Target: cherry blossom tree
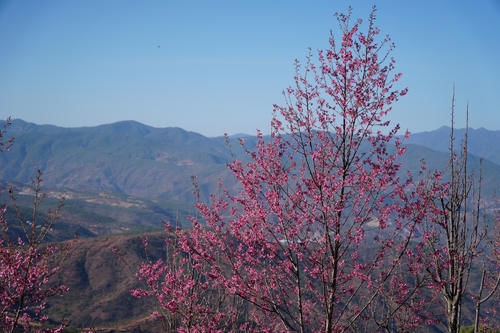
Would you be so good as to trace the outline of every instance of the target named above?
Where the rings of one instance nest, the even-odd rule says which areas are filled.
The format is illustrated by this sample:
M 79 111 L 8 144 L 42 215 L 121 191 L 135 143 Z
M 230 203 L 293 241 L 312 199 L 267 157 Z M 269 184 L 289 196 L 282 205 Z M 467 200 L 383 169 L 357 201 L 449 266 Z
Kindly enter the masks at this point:
M 62 201 L 54 211 L 49 211 L 46 220 L 40 220 L 38 209 L 44 196 L 40 191 L 40 185 L 42 181 L 41 173 L 39 170 L 33 182 L 34 194 L 32 217 L 29 221 L 23 220 L 13 192 L 10 190 L 13 205 L 17 214 L 17 222 L 22 230 L 22 235 L 13 240 L 9 235 L 9 225 L 12 226 L 12 221 L 7 221 L 5 217 L 7 208 L 5 205 L 0 211 L 0 282 L 0 328 L 5 332 L 18 332 L 22 327 L 26 332 L 35 330 L 32 323 L 46 321 L 47 317 L 42 312 L 47 306 L 47 297 L 63 294 L 68 288 L 59 285 L 49 286 L 49 282 L 58 269 L 54 264 L 54 259 L 58 251 L 57 247 L 42 243 L 57 217 L 62 206 Z M 9 118 L 0 132 L 0 150 L 8 149 L 14 139 L 4 140 L 5 130 L 10 123 Z M 55 329 L 45 329 L 41 328 L 36 331 L 44 332 L 58 332 L 62 330 L 62 326 Z
M 229 294 L 222 288 L 215 287 L 205 273 L 208 267 L 202 267 L 203 263 L 195 262 L 189 253 L 182 251 L 178 243 L 178 238 L 184 232 L 176 227 L 175 231 L 167 223 L 166 228 L 167 236 L 165 240 L 166 244 L 166 258 L 155 260 L 150 259 L 142 264 L 137 275 L 139 279 L 144 281 L 148 288 L 132 290 L 131 294 L 139 298 L 149 296 L 155 297 L 158 302 L 158 310 L 152 314 L 153 318 L 161 321 L 164 330 L 170 332 L 210 332 L 221 331 L 229 329 L 237 330 L 237 325 L 244 315 L 243 302 L 235 297 Z M 146 237 L 143 241 L 146 252 L 148 247 L 148 242 Z
M 395 62 L 390 53 L 394 47 L 389 37 L 379 38 L 380 31 L 375 25 L 375 7 L 369 17 L 366 32 L 361 31 L 362 21 L 351 22 L 351 14 L 337 14 L 339 34 L 331 33 L 328 50 L 319 50 L 315 61 L 311 52 L 303 65 L 297 61 L 294 85 L 285 90 L 285 106 L 275 105 L 270 137 L 258 132 L 256 147 L 246 149 L 244 139 L 240 141 L 247 154 L 247 161 L 234 160 L 228 166 L 242 187 L 240 193 L 230 193 L 221 187 L 220 196 L 212 195 L 209 203 L 197 203 L 200 216 L 191 218 L 192 230 L 177 233 L 177 246 L 203 278 L 188 285 L 196 290 L 211 287 L 243 300 L 248 305 L 249 319 L 238 321 L 240 329 L 255 331 L 337 332 L 375 327 L 372 309 L 391 293 L 385 288 L 392 283 L 392 298 L 397 297 L 398 306 L 385 314 L 391 317 L 416 298 L 407 296 L 415 287 L 398 280 L 397 273 L 403 270 L 417 273 L 423 271 L 423 262 L 412 240 L 421 221 L 427 217 L 434 193 L 429 192 L 425 182 L 414 181 L 410 174 L 403 180 L 399 178 L 400 164 L 398 159 L 406 152 L 397 135 L 400 126 L 392 126 L 387 117 L 394 102 L 407 93 L 407 89 L 397 90 L 394 86 L 402 74 L 393 72 Z M 165 298 L 179 281 L 176 274 L 185 272 L 160 263 L 157 267 L 148 266 L 140 272 L 142 278 L 162 282 L 163 289 L 150 285 L 153 294 L 160 300 Z M 413 315 L 413 328 L 423 323 L 418 313 Z M 386 318 L 377 318 L 378 323 L 387 322 Z

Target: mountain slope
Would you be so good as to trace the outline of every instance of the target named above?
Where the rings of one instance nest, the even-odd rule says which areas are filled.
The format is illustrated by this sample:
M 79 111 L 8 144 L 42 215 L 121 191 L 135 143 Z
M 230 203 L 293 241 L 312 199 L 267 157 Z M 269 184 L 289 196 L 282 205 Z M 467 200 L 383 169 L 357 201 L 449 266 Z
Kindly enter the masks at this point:
M 53 297 L 49 300 L 48 314 L 51 319 L 57 322 L 65 320 L 70 327 L 93 327 L 99 332 L 123 331 L 131 332 L 140 327 L 145 331 L 152 332 L 161 332 L 159 325 L 149 322 L 151 312 L 157 309 L 156 301 L 153 297 L 136 298 L 130 295 L 130 289 L 145 288 L 144 282 L 139 280 L 135 275 L 141 263 L 147 260 L 142 241 L 142 236 L 149 236 L 148 258 L 154 260 L 165 257 L 164 244 L 165 233 L 156 232 L 142 235 L 118 235 L 81 240 L 77 241 L 73 246 L 70 254 L 61 264 L 61 268 L 52 281 L 56 283 L 65 285 L 70 288 L 66 295 Z M 118 249 L 117 254 L 112 249 Z
M 177 128 L 154 128 L 130 121 L 94 127 L 80 128 L 62 128 L 50 126 L 39 126 L 21 121 L 15 120 L 8 130 L 8 135 L 15 136 L 15 142 L 10 152 L 0 154 L 0 178 L 24 183 L 28 182 L 37 168 L 43 170 L 46 187 L 66 187 L 80 190 L 109 191 L 150 198 L 161 197 L 193 202 L 191 176 L 198 175 L 200 180 L 200 189 L 206 196 L 209 191 L 215 191 L 218 178 L 228 177 L 224 166 L 231 157 L 224 144 L 197 134 Z
M 147 230 L 163 228 L 163 222 L 168 221 L 173 225 L 188 226 L 187 215 L 194 215 L 194 204 L 160 199 L 149 200 L 121 194 L 106 192 L 76 191 L 65 188 L 54 189 L 43 186 L 42 191 L 46 196 L 39 208 L 38 225 L 43 224 L 49 209 L 53 209 L 58 205 L 61 198 L 65 197 L 64 204 L 58 219 L 54 223 L 46 241 L 61 241 L 71 239 L 77 234 L 81 238 L 85 238 L 120 233 L 136 233 Z M 9 224 L 9 233 L 12 240 L 24 234 L 8 192 L 9 187 L 13 189 L 16 197 L 16 203 L 20 209 L 21 221 L 32 221 L 33 190 L 32 186 L 16 183 L 0 181 L 0 204 L 7 204 L 6 220 Z

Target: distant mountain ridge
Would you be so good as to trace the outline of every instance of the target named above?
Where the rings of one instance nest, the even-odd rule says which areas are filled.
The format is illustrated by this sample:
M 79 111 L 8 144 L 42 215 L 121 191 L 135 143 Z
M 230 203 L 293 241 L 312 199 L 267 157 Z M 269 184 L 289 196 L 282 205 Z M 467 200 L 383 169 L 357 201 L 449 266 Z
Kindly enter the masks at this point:
M 44 185 L 48 187 L 63 187 L 83 191 L 110 191 L 145 198 L 160 198 L 192 203 L 194 199 L 191 176 L 197 176 L 201 197 L 206 200 L 209 193 L 217 193 L 219 179 L 231 190 L 237 190 L 237 183 L 226 167 L 227 163 L 233 160 L 232 154 L 238 158 L 243 158 L 238 139 L 242 134 L 230 136 L 230 150 L 223 137 L 210 138 L 175 127 L 156 128 L 133 121 L 125 121 L 92 127 L 64 128 L 51 125 L 38 125 L 15 119 L 7 131 L 7 137 L 14 136 L 15 142 L 10 151 L 0 154 L 0 179 L 25 183 L 29 182 L 36 169 L 41 169 L 44 174 Z M 429 169 L 442 169 L 447 167 L 449 128 L 443 127 L 435 131 L 413 134 L 408 141 L 408 150 L 402 161 L 404 170 L 418 171 L 421 158 L 426 159 Z M 477 130 L 469 129 L 469 149 L 472 169 L 478 166 L 478 156 L 487 159 L 483 164 L 484 190 L 490 194 L 496 191 L 500 183 L 500 143 L 500 131 Z M 256 141 L 255 136 L 244 136 L 250 149 Z M 464 129 L 456 129 L 457 148 Z
M 165 197 L 187 201 L 193 201 L 191 176 L 199 175 L 200 189 L 204 194 L 217 188 L 209 186 L 213 179 L 225 178 L 225 164 L 230 160 L 230 154 L 223 140 L 207 138 L 201 135 L 178 128 L 155 128 L 131 121 L 126 121 L 93 127 L 65 128 L 48 125 L 37 125 L 14 119 L 6 135 L 15 137 L 15 142 L 10 151 L 0 155 L 0 179 L 23 182 L 29 182 L 35 170 L 39 168 L 44 172 L 45 184 L 50 187 L 65 187 L 82 190 L 109 191 L 144 197 Z
M 484 128 L 474 129 L 469 127 L 468 132 L 468 151 L 473 154 L 500 165 L 500 130 L 488 130 Z M 440 152 L 449 152 L 450 127 L 446 126 L 442 126 L 436 130 L 416 133 L 411 135 L 406 143 L 416 144 L 424 146 Z M 462 145 L 465 132 L 465 128 L 454 129 L 454 143 L 455 149 L 460 149 L 461 145 Z

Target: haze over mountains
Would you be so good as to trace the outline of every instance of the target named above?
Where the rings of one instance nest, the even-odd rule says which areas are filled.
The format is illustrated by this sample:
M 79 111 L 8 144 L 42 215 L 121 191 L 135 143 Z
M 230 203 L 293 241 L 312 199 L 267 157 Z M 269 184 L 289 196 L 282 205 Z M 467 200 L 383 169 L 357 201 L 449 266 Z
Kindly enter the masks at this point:
M 477 129 L 469 129 L 468 136 L 468 148 L 470 153 L 500 165 L 500 131 L 494 131 L 483 128 Z M 429 131 L 412 134 L 406 143 L 413 144 L 417 144 L 441 152 L 449 152 L 449 147 L 450 127 L 447 126 L 443 126 L 433 131 Z M 454 129 L 455 145 L 455 149 L 459 149 L 465 133 L 465 128 Z
M 218 181 L 222 180 L 226 188 L 235 189 L 235 182 L 225 164 L 233 160 L 232 153 L 238 158 L 244 158 L 238 142 L 239 134 L 230 138 L 231 152 L 223 137 L 210 138 L 178 128 L 155 128 L 133 121 L 125 121 L 93 127 L 65 128 L 48 125 L 38 125 L 15 119 L 7 131 L 7 137 L 14 136 L 15 142 L 10 151 L 0 155 L 0 179 L 25 183 L 29 183 L 36 169 L 41 169 L 44 175 L 44 187 L 60 187 L 83 191 L 99 191 L 114 192 L 144 198 L 159 198 L 192 203 L 194 199 L 191 176 L 197 176 L 202 198 L 206 199 L 209 193 L 217 192 Z M 414 172 L 419 170 L 421 158 L 426 160 L 429 169 L 445 169 L 448 160 L 449 128 L 442 127 L 434 131 L 413 134 L 408 141 L 408 149 L 403 159 L 403 175 L 408 169 Z M 478 169 L 480 156 L 485 159 L 483 163 L 484 193 L 492 196 L 500 183 L 500 146 L 493 143 L 500 142 L 500 132 L 483 129 L 469 129 L 469 149 L 471 169 Z M 464 130 L 458 129 L 455 134 L 458 149 Z M 252 148 L 255 137 L 245 136 L 246 145 Z

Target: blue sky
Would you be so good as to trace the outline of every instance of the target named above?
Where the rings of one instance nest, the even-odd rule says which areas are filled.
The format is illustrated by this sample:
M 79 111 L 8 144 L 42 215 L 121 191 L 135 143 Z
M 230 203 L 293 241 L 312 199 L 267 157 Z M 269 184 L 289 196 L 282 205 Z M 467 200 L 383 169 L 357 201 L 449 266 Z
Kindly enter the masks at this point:
M 373 3 L 377 5 L 377 25 L 394 40 L 397 47 L 393 54 L 397 61 L 397 70 L 404 73 L 400 85 L 409 87 L 409 92 L 394 108 L 390 119 L 413 132 L 435 129 L 449 123 L 449 109 L 452 84 L 456 84 L 457 104 L 456 127 L 463 127 L 466 102 L 470 101 L 470 126 L 500 130 L 500 0 L 454 1 L 272 1 L 203 1 L 49 0 L 0 0 L 0 118 L 10 116 L 41 124 L 52 124 L 71 127 L 88 126 L 130 119 L 157 127 L 177 126 L 209 136 L 221 135 L 225 132 L 255 134 L 256 128 L 268 132 L 273 103 L 283 104 L 282 90 L 292 83 L 294 58 L 303 59 L 309 47 L 314 50 L 326 48 L 330 29 L 337 28 L 333 13 L 337 11 L 344 12 L 351 4 L 354 17 L 366 18 Z

